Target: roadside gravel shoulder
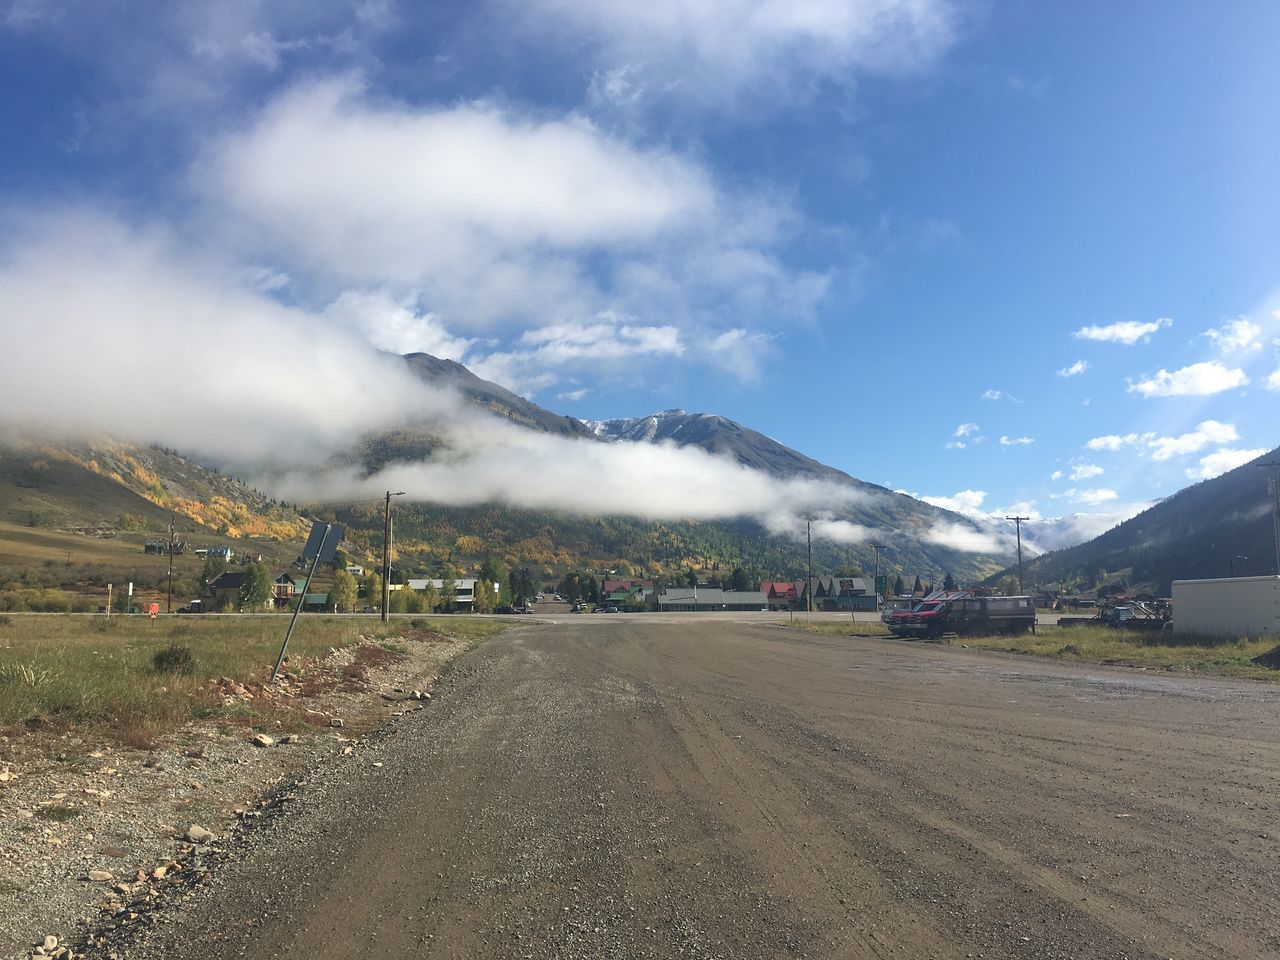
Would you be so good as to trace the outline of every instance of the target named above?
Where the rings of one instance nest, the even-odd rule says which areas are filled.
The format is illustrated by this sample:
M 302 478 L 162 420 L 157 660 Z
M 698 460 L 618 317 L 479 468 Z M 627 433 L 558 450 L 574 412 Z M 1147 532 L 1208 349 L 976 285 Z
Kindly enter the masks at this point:
M 419 633 L 331 651 L 321 660 L 288 663 L 280 682 L 270 687 L 215 680 L 224 709 L 211 719 L 189 725 L 150 749 L 134 749 L 72 733 L 36 731 L 0 739 L 0 957 L 75 956 L 105 931 L 150 921 L 158 905 L 185 895 L 206 875 L 240 825 L 279 803 L 288 786 L 354 749 L 394 718 L 424 708 L 440 672 L 476 641 Z

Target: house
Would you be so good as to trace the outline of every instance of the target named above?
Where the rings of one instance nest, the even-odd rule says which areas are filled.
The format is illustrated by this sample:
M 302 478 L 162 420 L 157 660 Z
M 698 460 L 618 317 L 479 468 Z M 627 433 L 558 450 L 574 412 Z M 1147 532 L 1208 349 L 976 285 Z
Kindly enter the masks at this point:
M 452 580 L 455 592 L 454 603 L 459 610 L 467 611 L 473 609 L 475 594 L 475 589 L 478 582 L 477 578 L 464 578 Z M 405 585 L 408 589 L 417 590 L 425 590 L 428 584 L 432 586 L 439 592 L 443 591 L 445 581 L 441 579 L 410 578 Z M 495 599 L 500 589 L 500 583 L 494 582 L 492 586 Z
M 665 589 L 657 594 L 658 610 L 665 612 L 759 611 L 768 610 L 767 599 L 762 591 L 734 591 L 708 587 L 681 587 Z
M 814 578 L 814 605 L 817 610 L 873 611 L 877 609 L 877 597 L 872 579 L 861 577 L 841 577 L 827 576 Z
M 803 594 L 803 585 L 798 585 L 794 582 L 782 581 L 760 581 L 760 590 L 766 600 L 767 605 L 770 610 L 782 610 L 795 609 L 801 606 L 800 600 Z
M 232 549 L 228 546 L 214 546 L 216 547 L 198 548 L 194 551 L 196 555 L 211 558 L 220 558 L 228 562 L 232 561 L 234 554 Z
M 346 572 L 357 577 L 362 577 L 365 575 L 366 571 L 363 566 L 356 564 L 347 564 L 345 568 Z
M 272 580 L 273 602 L 276 607 L 284 607 L 289 606 L 293 598 L 302 592 L 306 583 L 305 579 L 294 579 L 287 571 L 279 574 Z
M 602 595 L 608 595 L 620 591 L 632 592 L 638 589 L 643 591 L 646 596 L 654 591 L 654 581 L 650 579 L 604 579 L 601 589 Z
M 238 607 L 240 595 L 245 579 L 248 575 L 246 571 L 225 571 L 207 585 L 201 599 L 203 609 L 215 611 L 230 609 Z
M 304 596 L 302 608 L 304 612 L 324 613 L 333 612 L 328 593 L 308 593 Z

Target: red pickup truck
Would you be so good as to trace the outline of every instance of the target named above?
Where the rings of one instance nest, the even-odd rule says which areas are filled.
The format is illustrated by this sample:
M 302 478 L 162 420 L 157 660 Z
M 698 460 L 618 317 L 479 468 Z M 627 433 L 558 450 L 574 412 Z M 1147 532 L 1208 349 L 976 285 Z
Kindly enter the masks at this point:
M 902 637 L 937 639 L 946 633 L 970 635 L 1035 632 L 1035 607 L 1032 597 L 975 596 L 973 591 L 938 591 L 928 596 L 912 610 L 895 613 L 887 624 L 892 634 Z

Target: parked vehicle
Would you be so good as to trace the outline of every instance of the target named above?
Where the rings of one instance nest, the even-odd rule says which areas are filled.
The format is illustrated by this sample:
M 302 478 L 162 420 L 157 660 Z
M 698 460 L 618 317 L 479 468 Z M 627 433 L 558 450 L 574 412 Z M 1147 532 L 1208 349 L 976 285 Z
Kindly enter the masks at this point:
M 908 609 L 900 609 L 890 614 L 885 623 L 894 636 L 914 638 L 925 636 L 933 637 L 940 636 L 945 630 L 946 619 L 949 612 L 951 601 L 973 597 L 973 591 L 934 591 L 915 603 Z
M 895 598 L 886 602 L 880 618 L 883 623 L 888 624 L 894 614 L 905 612 L 910 612 L 913 607 L 919 602 L 913 598 Z
M 1121 629 L 1139 631 L 1145 630 L 1156 631 L 1167 628 L 1171 614 L 1171 607 L 1168 601 L 1145 602 L 1121 595 L 1100 602 L 1096 615 L 1089 617 L 1060 617 L 1058 623 L 1059 627 L 1092 626 L 1105 626 Z
M 1012 597 L 994 596 L 990 597 L 972 597 L 952 602 L 946 616 L 944 629 L 963 635 L 1017 634 L 1035 631 L 1036 615 L 1034 598 L 1027 596 Z
M 940 591 L 928 596 L 914 610 L 894 612 L 887 624 L 894 636 L 936 639 L 947 633 L 974 635 L 1035 631 L 1035 605 L 1032 597 L 975 596 L 972 591 Z

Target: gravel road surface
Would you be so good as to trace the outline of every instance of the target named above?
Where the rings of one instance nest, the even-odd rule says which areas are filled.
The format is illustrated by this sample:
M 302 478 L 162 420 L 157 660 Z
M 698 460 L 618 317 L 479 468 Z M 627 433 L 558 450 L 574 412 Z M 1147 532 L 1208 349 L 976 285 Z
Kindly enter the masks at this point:
M 437 687 L 437 701 L 319 772 L 289 798 L 284 815 L 257 820 L 210 881 L 153 927 L 101 949 L 125 957 L 773 958 L 1251 958 L 1280 956 L 1278 821 L 1280 690 L 1261 685 L 1085 668 L 891 640 L 835 638 L 719 619 L 665 623 L 618 616 L 519 626 L 461 658 Z

